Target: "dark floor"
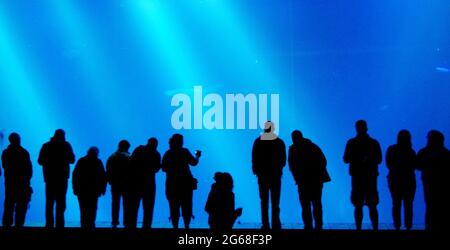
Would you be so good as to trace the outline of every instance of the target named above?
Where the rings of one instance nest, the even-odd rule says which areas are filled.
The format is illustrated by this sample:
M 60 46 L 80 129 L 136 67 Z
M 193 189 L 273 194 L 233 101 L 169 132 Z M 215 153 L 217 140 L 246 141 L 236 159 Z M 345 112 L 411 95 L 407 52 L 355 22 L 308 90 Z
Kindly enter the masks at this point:
M 7 229 L 0 228 L 0 244 L 9 241 L 8 245 L 21 244 L 33 245 L 39 248 L 43 245 L 67 247 L 71 247 L 93 243 L 100 245 L 104 249 L 114 248 L 127 250 L 137 248 L 145 248 L 152 249 L 156 246 L 169 249 L 180 248 L 267 248 L 285 249 L 287 247 L 294 249 L 314 249 L 309 246 L 322 247 L 337 247 L 354 248 L 374 246 L 387 247 L 394 243 L 401 244 L 403 249 L 408 246 L 426 246 L 437 239 L 423 230 L 403 231 L 381 230 L 377 232 L 365 230 L 359 232 L 352 230 L 326 230 L 319 232 L 309 232 L 293 229 L 285 229 L 278 232 L 265 232 L 254 229 L 237 229 L 226 235 L 213 235 L 206 229 L 193 229 L 188 231 L 182 230 L 177 231 L 170 229 L 160 229 L 128 231 L 123 229 L 113 229 L 101 228 L 90 231 L 84 231 L 78 228 L 68 228 L 61 230 L 47 230 L 43 228 L 27 227 L 22 229 Z M 210 239 L 211 244 L 206 243 L 206 238 Z

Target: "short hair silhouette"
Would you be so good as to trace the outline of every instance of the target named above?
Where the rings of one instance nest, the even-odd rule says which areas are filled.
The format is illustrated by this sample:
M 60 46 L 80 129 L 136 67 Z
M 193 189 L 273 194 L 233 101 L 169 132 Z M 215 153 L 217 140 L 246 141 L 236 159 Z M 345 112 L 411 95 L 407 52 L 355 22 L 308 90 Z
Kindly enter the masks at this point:
M 152 138 L 148 139 L 148 147 L 149 145 L 152 149 L 156 149 L 158 146 L 158 140 L 154 137 L 150 137 Z
M 123 152 L 126 151 L 128 151 L 131 145 L 130 144 L 127 140 L 121 140 L 118 145 L 119 150 Z
M 60 140 L 65 140 L 65 131 L 62 129 L 57 129 L 56 131 L 55 129 L 54 137 L 55 139 Z
M 20 141 L 21 139 L 19 134 L 15 132 L 14 132 L 10 134 L 8 138 L 9 142 L 13 145 L 20 145 Z
M 98 157 L 99 153 L 99 151 L 98 147 L 92 146 L 94 147 L 90 147 L 88 150 L 87 155 L 90 156 L 94 157 Z
M 303 135 L 301 131 L 297 130 L 295 130 L 291 133 L 291 137 L 294 144 L 300 143 L 303 138 Z
M 180 148 L 182 148 L 183 144 L 183 136 L 180 134 L 176 133 L 171 137 L 169 141 L 169 145 L 171 149 Z
M 358 134 L 363 134 L 367 132 L 368 130 L 367 122 L 364 120 L 359 120 L 355 123 L 355 127 Z
M 427 137 L 428 139 L 428 145 L 434 147 L 443 147 L 445 139 L 443 133 L 437 130 L 430 130 L 428 133 Z
M 397 136 L 397 143 L 400 145 L 405 146 L 409 146 L 409 148 L 412 144 L 411 139 L 411 135 L 409 131 L 405 129 L 401 130 L 400 130 Z

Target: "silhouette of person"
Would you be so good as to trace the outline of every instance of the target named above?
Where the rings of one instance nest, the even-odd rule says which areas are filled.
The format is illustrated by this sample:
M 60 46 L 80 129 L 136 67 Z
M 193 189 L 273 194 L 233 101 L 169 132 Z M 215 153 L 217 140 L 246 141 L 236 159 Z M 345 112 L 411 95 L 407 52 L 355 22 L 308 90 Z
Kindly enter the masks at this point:
M 233 191 L 233 180 L 231 175 L 227 173 L 216 172 L 214 176 L 215 183 L 212 184 L 210 192 L 208 196 L 207 202 L 205 206 L 205 211 L 209 214 L 208 223 L 212 232 L 226 232 L 231 231 L 234 224 L 236 220 L 242 213 L 242 208 L 235 209 L 235 196 Z
M 126 174 L 129 170 L 130 162 L 130 152 L 129 154 L 130 143 L 126 140 L 121 140 L 118 145 L 118 150 L 108 158 L 106 168 L 107 180 L 111 187 L 112 207 L 112 225 L 115 229 L 119 224 L 119 217 L 121 199 L 123 202 L 124 191 L 126 183 Z
M 155 199 L 156 188 L 155 175 L 161 168 L 161 158 L 160 154 L 157 150 L 158 142 L 156 138 L 153 137 L 148 140 L 147 145 L 141 145 L 135 149 L 131 157 L 131 165 L 135 175 L 129 180 L 135 182 L 137 193 L 131 195 L 130 206 L 128 211 L 130 216 L 129 225 L 130 228 L 136 228 L 137 217 L 141 199 L 143 204 L 143 228 L 151 228 L 153 219 L 153 214 Z
M 12 226 L 14 219 L 14 225 L 19 228 L 24 225 L 28 204 L 31 201 L 32 189 L 30 185 L 30 180 L 32 176 L 32 165 L 28 151 L 21 146 L 21 139 L 18 133 L 11 133 L 8 138 L 10 143 L 8 147 L 3 151 L 1 159 L 2 159 L 2 165 L 4 170 L 5 186 L 5 194 L 3 218 L 3 227 L 8 228 Z
M 56 220 L 56 228 L 63 228 L 65 223 L 64 218 L 64 214 L 66 207 L 66 197 L 68 180 L 70 173 L 70 164 L 75 163 L 75 157 L 70 143 L 66 141 L 64 130 L 60 129 L 55 131 L 54 135 L 49 142 L 45 143 L 42 147 L 39 154 L 38 162 L 43 168 L 43 174 L 46 187 L 45 193 L 46 195 L 46 210 L 45 214 L 46 218 L 46 228 L 53 228 L 55 225 L 55 218 Z M 56 205 L 56 219 L 53 214 L 55 203 Z
M 386 152 L 386 165 L 389 170 L 388 179 L 388 183 L 391 194 L 393 204 L 392 211 L 394 226 L 399 231 L 401 227 L 401 213 L 402 203 L 403 201 L 404 213 L 404 224 L 407 230 L 411 230 L 413 223 L 413 204 L 416 188 L 415 170 L 417 167 L 417 157 L 416 153 L 412 147 L 411 138 L 411 133 L 407 130 L 402 130 L 398 133 L 397 140 L 397 144 L 389 146 Z
M 425 147 L 418 152 L 419 169 L 422 173 L 422 180 L 426 205 L 425 224 L 426 230 L 435 231 L 443 231 L 448 228 L 449 218 L 449 214 L 447 210 L 448 206 L 446 197 L 448 197 L 448 181 L 450 162 L 450 153 L 444 144 L 444 135 L 440 132 L 432 129 L 428 134 L 428 139 L 426 147 Z
M 269 207 L 269 192 L 271 197 L 272 211 L 272 229 L 278 230 L 281 229 L 281 224 L 279 216 L 280 211 L 279 204 L 280 200 L 281 184 L 282 170 L 286 163 L 286 148 L 284 142 L 274 133 L 275 127 L 271 121 L 267 121 L 265 125 L 264 133 L 254 141 L 252 152 L 252 168 L 253 172 L 258 178 L 259 191 L 261 203 L 262 229 L 266 230 L 270 228 L 268 211 Z
M 367 132 L 368 130 L 366 121 L 362 120 L 358 120 L 356 123 L 356 129 L 357 135 L 348 141 L 345 150 L 344 157 L 344 162 L 349 165 L 349 171 L 352 181 L 351 201 L 355 208 L 354 214 L 357 231 L 362 229 L 363 211 L 363 206 L 367 205 L 369 209 L 369 213 L 373 229 L 378 231 L 378 214 L 377 207 L 379 200 L 377 185 L 378 171 L 378 166 L 382 161 L 382 155 L 381 148 L 377 140 L 370 137 Z
M 183 147 L 184 141 L 182 134 L 174 134 L 169 141 L 169 150 L 166 151 L 163 157 L 162 165 L 162 169 L 166 174 L 166 196 L 168 200 L 170 209 L 170 217 L 174 229 L 178 229 L 178 225 L 180 214 L 180 210 L 181 208 L 184 222 L 185 228 L 189 229 L 192 213 L 193 190 L 197 189 L 197 179 L 194 178 L 190 170 L 190 166 L 196 166 L 198 163 L 202 152 L 197 150 L 194 157 L 189 150 Z
M 310 140 L 303 137 L 303 134 L 298 130 L 294 130 L 291 135 L 293 143 L 289 148 L 288 161 L 290 170 L 298 187 L 299 198 L 302 209 L 302 217 L 304 224 L 304 230 L 313 230 L 313 216 L 314 214 L 315 228 L 317 230 L 321 230 L 323 226 L 322 197 L 323 183 L 331 181 L 331 179 L 326 169 L 327 161 L 325 156 L 320 148 Z M 313 213 L 311 210 L 311 205 L 313 208 Z
M 81 228 L 86 229 L 94 229 L 97 211 L 98 198 L 106 193 L 106 184 L 107 186 L 106 173 L 102 161 L 98 158 L 99 150 L 97 147 L 90 147 L 86 156 L 79 159 L 74 169 L 72 176 L 72 181 L 73 191 L 79 200 Z

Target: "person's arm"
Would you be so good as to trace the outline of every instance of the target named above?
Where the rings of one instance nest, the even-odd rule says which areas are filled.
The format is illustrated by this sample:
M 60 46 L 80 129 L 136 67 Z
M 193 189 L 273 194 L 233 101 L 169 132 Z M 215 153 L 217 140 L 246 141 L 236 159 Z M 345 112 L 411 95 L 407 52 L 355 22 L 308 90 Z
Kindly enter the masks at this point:
M 393 156 L 393 146 L 389 146 L 386 152 L 385 159 L 387 168 L 390 170 L 392 170 L 393 164 L 393 159 L 394 161 Z
M 100 190 L 99 190 L 101 195 L 104 195 L 106 192 L 107 182 L 107 178 L 103 163 L 101 162 L 103 161 L 99 160 L 99 178 Z
M 169 151 L 167 151 L 164 155 L 162 161 L 162 171 L 164 172 L 168 172 L 171 164 L 170 165 L 170 160 Z
M 352 159 L 351 160 L 352 156 L 352 145 L 351 141 L 348 141 L 346 145 L 343 158 L 344 162 L 344 163 L 348 164 L 351 163 Z
M 39 155 L 38 159 L 38 163 L 42 166 L 47 165 L 48 161 L 47 163 L 47 148 L 46 144 L 44 144 L 41 149 Z
M 33 174 L 32 165 L 32 164 L 29 153 L 26 151 L 25 150 L 26 154 L 26 158 L 25 160 L 26 168 L 25 166 L 26 171 L 26 175 L 25 175 L 28 182 L 31 180 Z
M 286 164 L 286 147 L 284 142 L 280 138 L 280 164 L 283 168 Z
M 72 188 L 75 195 L 78 196 L 79 190 L 79 184 L 80 180 L 79 179 L 79 175 L 80 161 L 78 161 L 72 173 Z
M 73 164 L 75 161 L 75 156 L 72 148 L 70 144 L 68 142 L 68 157 L 69 157 L 68 159 L 70 164 Z
M 106 177 L 107 183 L 108 181 L 111 185 L 113 170 L 112 171 L 113 165 L 113 156 L 110 156 L 107 161 L 106 168 Z
M 160 170 L 162 166 L 161 165 L 161 156 L 159 152 L 157 152 L 156 151 L 155 158 L 153 166 L 153 172 L 156 173 Z
M 199 162 L 199 156 L 197 155 L 194 157 L 190 151 L 186 149 L 185 150 L 186 154 L 188 158 L 188 161 L 189 165 L 194 166 L 196 166 Z
M 252 151 L 252 170 L 254 175 L 258 175 L 259 169 L 259 165 L 258 161 L 259 157 L 259 148 L 258 139 L 256 139 L 253 144 Z
M 375 149 L 374 162 L 378 165 L 382 163 L 382 152 L 381 147 L 378 141 L 375 140 Z

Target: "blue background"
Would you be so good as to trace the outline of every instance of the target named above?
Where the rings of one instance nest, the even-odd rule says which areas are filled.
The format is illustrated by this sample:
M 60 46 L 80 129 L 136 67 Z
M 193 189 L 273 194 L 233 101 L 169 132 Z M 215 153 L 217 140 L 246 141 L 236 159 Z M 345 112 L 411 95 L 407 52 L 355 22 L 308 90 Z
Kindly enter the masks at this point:
M 405 127 L 412 132 L 414 148 L 418 150 L 425 145 L 426 132 L 432 128 L 441 130 L 449 137 L 450 73 L 444 69 L 450 67 L 450 1 L 443 0 L 421 1 L 416 0 L 400 1 L 243 0 L 163 0 L 70 1 L 62 0 L 13 0 L 0 2 L 0 128 L 6 134 L 17 130 L 22 136 L 22 143 L 29 151 L 33 160 L 34 174 L 32 181 L 34 192 L 27 219 L 27 225 L 44 225 L 44 187 L 41 168 L 36 161 L 40 146 L 51 137 L 56 128 L 64 128 L 78 158 L 84 155 L 89 146 L 98 145 L 103 161 L 115 150 L 118 140 L 128 138 L 133 148 L 155 135 L 160 141 L 159 151 L 163 154 L 167 148 L 170 135 L 176 132 L 184 133 L 187 148 L 204 150 L 201 163 L 192 171 L 199 181 L 199 190 L 194 193 L 194 213 L 196 226 L 206 226 L 207 218 L 203 209 L 214 171 L 229 171 L 235 179 L 236 204 L 245 208 L 241 223 L 260 223 L 260 212 L 256 178 L 252 175 L 250 154 L 253 141 L 259 134 L 260 130 L 202 130 L 174 131 L 169 120 L 174 109 L 170 104 L 172 95 L 178 93 L 192 94 L 193 85 L 202 85 L 204 93 L 244 93 L 280 93 L 280 136 L 289 146 L 291 130 L 298 129 L 322 147 L 329 161 L 329 170 L 334 182 L 325 185 L 324 194 L 325 223 L 353 223 L 353 209 L 349 201 L 350 181 L 347 167 L 341 160 L 346 141 L 354 135 L 354 121 L 362 118 L 368 121 L 370 134 L 379 140 L 385 153 L 387 146 L 395 142 L 397 132 Z M 301 222 L 296 187 L 289 171 L 285 168 L 282 187 L 281 218 L 285 225 Z M 164 195 L 164 173 L 158 173 L 155 218 L 156 226 L 168 227 L 168 205 Z M 381 223 L 391 223 L 391 202 L 386 182 L 386 169 L 384 162 L 380 167 L 379 187 L 381 202 L 379 206 Z M 419 173 L 415 205 L 415 224 L 424 224 L 424 202 Z M 110 225 L 110 192 L 99 201 L 98 221 Z M 75 226 L 79 219 L 78 204 L 70 188 L 66 219 Z M 3 178 L 0 178 L 0 200 L 3 201 Z

